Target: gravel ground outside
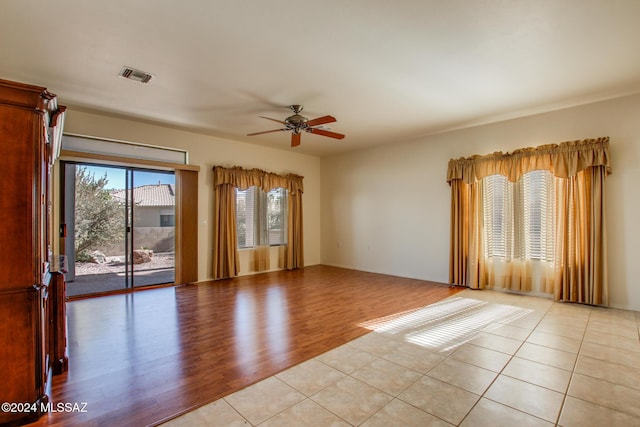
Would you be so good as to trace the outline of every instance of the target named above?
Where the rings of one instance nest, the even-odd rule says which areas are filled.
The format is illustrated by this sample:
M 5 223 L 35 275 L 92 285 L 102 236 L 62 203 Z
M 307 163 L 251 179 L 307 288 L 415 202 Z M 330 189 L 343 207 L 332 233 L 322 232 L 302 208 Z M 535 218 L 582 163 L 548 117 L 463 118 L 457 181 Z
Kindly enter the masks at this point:
M 76 273 L 75 280 L 67 282 L 67 296 L 88 295 L 98 293 L 125 289 L 126 284 L 125 277 L 125 263 L 115 257 L 108 257 L 108 262 L 99 264 L 93 263 L 76 263 Z M 175 281 L 174 252 L 154 254 L 151 262 L 135 265 L 132 278 L 134 287 L 168 283 Z
M 96 263 L 89 263 L 75 262 L 75 272 L 76 276 L 100 274 L 119 273 L 125 272 L 125 263 L 123 262 L 124 256 L 120 257 L 107 257 L 107 262 L 98 264 Z M 166 253 L 154 253 L 154 254 L 150 262 L 134 265 L 134 271 L 139 271 L 172 268 L 175 266 L 175 256 L 174 252 L 168 252 Z

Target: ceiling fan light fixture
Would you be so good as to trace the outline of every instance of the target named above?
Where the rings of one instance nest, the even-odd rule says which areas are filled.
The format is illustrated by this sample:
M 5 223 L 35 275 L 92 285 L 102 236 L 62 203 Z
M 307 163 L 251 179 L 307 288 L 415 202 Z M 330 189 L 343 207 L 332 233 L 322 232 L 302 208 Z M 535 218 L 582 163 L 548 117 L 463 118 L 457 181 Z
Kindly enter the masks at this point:
M 290 131 L 292 134 L 292 141 L 291 146 L 294 147 L 300 145 L 300 135 L 304 132 L 336 139 L 343 139 L 345 135 L 326 130 L 324 124 L 336 122 L 335 117 L 328 115 L 309 120 L 309 119 L 299 114 L 302 110 L 303 106 L 294 104 L 289 107 L 295 114 L 286 118 L 282 121 L 277 119 L 261 116 L 260 117 L 265 119 L 283 124 L 284 128 L 247 134 L 247 136 L 252 136 L 281 131 Z

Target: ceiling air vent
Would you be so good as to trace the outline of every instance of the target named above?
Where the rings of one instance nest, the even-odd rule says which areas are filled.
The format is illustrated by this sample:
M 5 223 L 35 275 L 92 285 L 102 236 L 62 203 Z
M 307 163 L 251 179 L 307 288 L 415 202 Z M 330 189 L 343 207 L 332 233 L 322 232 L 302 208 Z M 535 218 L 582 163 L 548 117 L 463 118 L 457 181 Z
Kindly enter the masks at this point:
M 131 67 L 123 66 L 120 71 L 119 76 L 142 83 L 147 84 L 152 79 L 153 75 L 140 70 L 135 69 Z

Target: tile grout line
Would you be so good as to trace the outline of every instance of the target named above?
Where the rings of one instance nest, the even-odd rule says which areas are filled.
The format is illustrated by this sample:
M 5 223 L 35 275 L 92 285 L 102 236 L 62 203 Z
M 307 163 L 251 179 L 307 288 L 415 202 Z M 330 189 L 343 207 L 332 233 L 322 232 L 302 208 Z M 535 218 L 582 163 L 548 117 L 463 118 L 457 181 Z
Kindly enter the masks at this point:
M 463 418 L 458 425 L 462 424 L 469 415 L 477 405 L 484 397 L 486 393 L 500 376 L 508 365 L 512 361 L 516 354 L 526 342 L 549 312 L 555 302 L 554 300 L 541 318 L 531 330 L 527 336 L 523 339 L 521 343 L 501 369 L 490 383 L 485 389 L 478 400 L 474 404 Z M 537 418 L 542 419 L 532 414 L 530 414 L 500 402 L 496 402 L 501 405 L 505 406 L 520 412 Z M 491 399 L 485 398 L 493 402 L 495 401 Z
M 476 402 L 466 414 L 460 422 L 461 424 L 464 420 L 483 397 L 486 392 L 500 375 L 502 374 L 502 372 L 513 358 L 517 352 L 531 335 L 535 330 L 544 317 L 547 315 L 550 309 L 547 309 L 542 317 L 531 330 L 523 340 L 521 340 L 521 343 L 515 351 L 510 356 L 509 360 L 502 368 L 497 374 L 490 384 L 486 387 L 484 392 L 480 395 L 478 400 Z M 458 360 L 450 357 L 455 352 L 450 352 L 449 354 L 443 357 L 443 359 L 428 369 L 425 373 L 421 373 L 421 377 L 413 382 L 411 385 L 407 386 L 404 390 L 406 390 L 417 383 L 424 377 L 428 377 L 453 387 L 459 388 L 464 391 L 468 391 L 459 387 L 444 381 L 437 379 L 438 378 L 429 377 L 428 373 L 437 368 L 441 364 L 445 362 L 445 361 L 449 359 L 454 360 Z M 392 396 L 392 400 L 398 400 L 411 406 L 436 418 L 441 419 L 446 422 L 449 422 L 435 415 L 425 411 L 422 409 L 410 403 L 405 401 L 399 397 L 401 393 L 396 396 Z M 403 365 L 399 365 L 392 361 L 387 359 L 383 356 L 375 355 L 378 359 L 382 359 L 389 362 L 405 368 L 410 370 L 414 370 Z M 522 411 L 516 408 L 511 408 L 517 411 L 536 418 L 542 419 L 536 416 Z M 370 416 L 367 420 L 382 410 L 384 407 Z M 381 390 L 377 387 L 371 386 L 387 394 L 384 390 Z M 480 330 L 475 334 L 477 335 L 484 330 Z M 495 402 L 508 407 L 510 407 L 499 402 Z M 476 367 L 483 369 L 487 369 L 478 366 Z M 361 381 L 357 378 L 351 377 L 359 381 Z M 474 393 L 469 391 L 468 393 L 476 394 Z M 504 337 L 504 338 L 512 339 L 508 337 Z M 496 350 L 492 351 L 500 352 Z M 372 361 L 368 364 L 373 363 Z M 493 304 L 498 304 L 497 302 Z M 391 337 L 387 339 L 392 339 Z M 479 346 L 485 348 L 487 347 Z M 471 366 L 476 366 L 475 364 Z M 367 382 L 366 384 L 370 385 Z M 348 374 L 350 376 L 352 375 Z M 526 328 L 521 328 L 524 329 Z M 486 332 L 489 333 L 491 332 Z M 496 334 L 491 334 L 494 335 Z M 500 335 L 495 335 L 498 336 Z M 360 350 L 363 351 L 365 350 Z M 466 362 L 461 362 L 464 363 Z M 354 371 L 355 372 L 358 370 Z M 547 387 L 542 387 L 545 388 Z M 492 399 L 487 399 L 490 400 Z
M 448 356 L 446 356 L 440 361 L 433 366 L 425 373 L 420 372 L 406 366 L 399 364 L 387 359 L 383 356 L 379 356 L 378 359 L 381 359 L 393 364 L 420 374 L 421 376 L 406 387 L 399 393 L 395 396 L 392 396 L 392 400 L 370 416 L 359 425 L 363 424 L 370 419 L 380 412 L 395 399 L 433 417 L 443 421 L 444 422 L 451 424 L 451 423 L 436 415 L 423 410 L 423 409 L 416 406 L 411 403 L 404 400 L 399 397 L 402 393 L 417 383 L 429 373 L 432 370 L 446 360 Z M 385 393 L 387 393 L 374 386 L 371 386 Z M 392 338 L 386 338 L 388 339 L 396 341 Z
M 513 353 L 509 355 L 509 359 L 496 375 L 496 376 L 479 396 L 479 398 L 464 416 L 460 423 L 464 422 L 464 421 L 476 406 L 481 399 L 485 398 L 491 401 L 495 402 L 491 399 L 484 397 L 489 388 L 493 385 L 500 375 L 503 375 L 512 379 L 512 377 L 503 374 L 504 370 L 513 359 L 522 346 L 526 343 L 528 339 L 536 330 L 539 325 L 549 313 L 556 302 L 552 300 L 552 304 L 546 310 L 541 318 L 531 330 L 524 339 L 520 340 L 521 342 L 517 349 Z M 451 357 L 454 352 L 451 352 L 440 361 L 429 369 L 426 373 L 422 374 L 421 378 L 413 382 L 412 385 L 416 383 L 421 379 L 429 376 L 428 373 L 437 368 L 440 364 L 444 363 L 447 359 L 458 360 Z M 548 422 L 548 421 L 535 415 L 523 411 L 500 402 L 496 402 L 497 403 L 532 417 Z M 443 419 L 425 411 L 420 408 L 416 407 L 410 403 L 405 401 L 398 397 L 399 395 L 393 398 L 397 399 L 433 416 L 439 419 Z M 530 382 L 514 378 L 514 379 L 546 389 L 556 392 L 556 390 L 549 389 L 546 387 L 531 383 Z M 428 377 L 457 388 L 461 388 L 433 377 Z M 477 335 L 484 330 L 478 330 L 475 336 Z M 540 346 L 553 349 L 553 347 L 549 347 L 542 345 Z M 482 369 L 486 369 L 476 365 L 472 365 Z M 489 334 L 499 336 L 490 332 L 486 332 Z M 385 360 L 384 356 L 377 356 Z M 482 348 L 491 349 L 481 346 L 477 346 Z M 494 304 L 502 304 L 500 303 L 491 302 Z M 560 407 L 559 414 L 562 408 L 562 404 Z M 501 336 L 501 337 L 511 339 L 510 337 L 505 337 Z M 501 353 L 503 353 L 497 350 L 492 350 Z M 472 342 L 468 343 L 475 346 Z M 411 387 L 409 385 L 405 390 Z M 383 409 L 382 408 L 376 412 L 376 413 Z M 469 391 L 464 389 L 460 390 Z M 508 354 L 507 352 L 502 354 Z M 541 363 L 540 361 L 535 363 Z M 564 401 L 564 395 L 563 397 L 563 403 Z M 474 394 L 473 392 L 469 392 Z M 446 420 L 442 420 L 447 422 Z
M 570 371 L 562 368 L 559 368 L 571 373 L 570 379 L 564 391 L 564 392 L 559 391 L 540 385 L 535 384 L 528 381 L 512 377 L 503 373 L 504 370 L 515 357 L 519 350 L 536 331 L 540 324 L 551 312 L 552 308 L 558 304 L 554 300 L 541 318 L 521 342 L 517 349 L 510 356 L 508 361 L 498 373 L 494 379 L 486 388 L 478 400 L 467 413 L 461 422 L 463 422 L 477 405 L 481 398 L 485 398 L 492 401 L 494 401 L 485 397 L 486 393 L 501 374 L 508 377 L 552 391 L 562 394 L 562 401 L 556 419 L 555 426 L 559 425 L 560 418 L 564 409 L 565 403 L 568 396 L 568 391 L 576 373 L 575 371 L 583 344 L 585 343 L 585 339 L 588 329 L 588 327 L 592 320 L 592 315 L 593 311 L 589 309 L 587 320 L 584 328 L 581 334 L 579 346 L 576 353 L 576 358 L 573 363 L 572 367 Z M 427 374 L 451 357 L 452 352 L 435 365 L 429 369 L 426 373 L 422 374 L 422 378 L 429 375 Z M 517 411 L 539 419 L 548 422 L 548 421 L 537 416 L 520 410 L 500 402 L 495 402 L 511 408 Z M 573 353 L 573 352 L 560 349 L 542 344 L 537 344 L 539 346 L 568 353 Z M 396 396 L 394 399 L 397 399 L 414 407 L 416 407 Z M 603 406 L 596 403 L 581 399 L 575 398 L 588 403 Z M 550 335 L 557 335 L 550 332 L 538 331 L 538 332 Z M 510 337 L 493 334 L 490 332 L 486 332 L 489 334 L 511 339 Z M 620 411 L 618 409 L 602 406 L 611 410 Z M 531 362 L 547 365 L 546 363 L 535 361 Z M 622 411 L 621 412 L 634 417 L 635 415 Z M 557 336 L 560 338 L 571 338 L 559 335 Z M 604 379 L 602 380 L 613 384 L 617 384 Z M 412 385 L 421 380 L 419 379 L 412 383 Z M 384 359 L 384 356 L 378 356 L 378 358 Z M 480 347 L 489 349 L 488 347 L 478 346 Z M 615 364 L 620 364 L 616 362 L 609 362 Z M 479 330 L 476 335 L 483 331 Z M 429 414 L 435 417 L 440 418 L 432 414 Z M 469 344 L 474 345 L 471 341 Z M 622 367 L 627 365 L 621 364 Z M 416 409 L 422 410 L 420 407 Z M 448 384 L 456 387 L 453 384 Z
M 558 415 L 557 414 L 555 425 L 560 427 L 560 419 L 563 413 L 568 395 L 568 392 L 574 379 L 575 371 L 583 344 L 584 344 L 584 338 L 586 334 L 592 314 L 592 310 L 589 310 L 589 315 L 585 327 L 584 331 L 580 340 L 580 345 L 572 368 L 571 375 L 566 387 Z
M 226 397 L 223 397 L 219 399 L 220 400 L 222 400 L 237 414 L 248 424 L 252 426 L 254 425 L 245 417 L 229 402 L 224 398 Z M 215 401 L 211 403 L 213 403 L 217 402 L 219 400 L 217 400 Z M 210 402 L 209 406 L 211 404 Z
M 367 385 L 372 387 L 386 394 L 389 394 L 379 389 L 378 388 L 353 377 L 352 374 L 358 371 L 359 368 L 355 369 L 352 373 L 348 373 L 343 371 L 336 367 L 327 364 L 323 361 L 319 360 L 323 364 L 344 374 L 348 377 Z M 322 407 L 324 409 L 333 414 L 346 423 L 353 426 L 353 424 L 346 420 L 342 417 L 323 405 L 310 399 L 315 403 Z M 377 355 L 364 350 L 360 349 L 356 347 L 356 350 L 370 354 L 377 358 L 363 366 L 368 366 L 376 360 L 381 359 L 381 357 Z M 362 424 L 372 417 L 384 408 L 385 404 L 384 406 L 360 423 L 358 425 Z M 317 394 L 329 387 L 344 379 L 339 380 L 332 384 L 326 386 L 312 395 L 312 396 Z M 342 345 L 346 346 L 358 338 L 355 339 Z M 367 335 L 374 333 L 376 331 L 370 331 Z M 391 395 L 392 399 L 389 403 L 394 399 Z M 311 398 L 311 396 L 308 397 Z
M 575 375 L 580 375 L 611 384 L 617 386 L 632 388 L 621 384 L 616 383 L 605 378 L 593 377 L 587 373 L 582 374 L 575 371 L 580 354 L 579 352 L 574 365 L 570 381 L 567 387 L 567 392 L 565 396 L 565 400 L 568 395 L 568 391 Z M 638 418 L 637 415 L 627 412 L 621 409 L 608 406 L 578 397 L 569 396 L 573 398 L 592 405 L 598 406 L 634 417 Z M 591 311 L 587 323 L 579 351 L 582 349 L 582 344 L 585 342 L 584 337 L 586 337 L 588 328 L 591 321 L 591 315 L 594 311 Z M 616 362 L 607 361 L 605 362 L 615 365 L 619 365 L 624 367 L 628 367 L 627 365 Z M 591 356 L 583 356 L 599 361 L 603 361 L 605 360 L 589 357 Z M 602 344 L 586 341 L 589 343 L 598 345 L 602 345 Z M 618 350 L 627 350 L 618 348 Z M 564 407 L 564 400 L 563 402 L 563 409 Z M 598 321 L 594 322 L 598 324 Z
M 364 420 L 359 425 L 363 424 L 380 412 L 388 405 L 395 400 L 397 400 L 433 417 L 448 423 L 452 424 L 436 415 L 426 411 L 404 400 L 399 397 L 402 393 L 414 385 L 427 375 L 430 371 L 434 369 L 449 357 L 444 355 L 443 359 L 430 368 L 424 373 L 400 364 L 386 358 L 385 355 L 380 355 L 361 349 L 356 346 L 352 346 L 361 351 L 376 357 L 374 360 L 355 370 L 351 374 L 343 371 L 336 367 L 329 365 L 322 361 L 320 362 L 343 373 L 349 377 L 355 380 L 374 388 L 379 391 L 391 397 L 391 400 Z M 363 367 L 368 366 L 377 360 L 383 360 L 387 362 L 403 368 L 420 374 L 421 376 L 406 387 L 399 393 L 395 396 L 375 386 L 361 380 L 353 376 L 353 374 Z M 405 341 L 399 341 L 382 333 L 375 331 L 371 331 L 370 334 L 377 334 L 387 340 L 392 341 L 398 344 L 403 344 Z M 336 414 L 335 415 L 349 424 L 349 422 Z M 353 342 L 353 340 L 343 345 L 347 346 Z M 332 413 L 333 412 L 323 406 L 322 407 Z M 321 390 L 328 388 L 328 385 Z M 319 393 L 319 391 L 313 394 Z

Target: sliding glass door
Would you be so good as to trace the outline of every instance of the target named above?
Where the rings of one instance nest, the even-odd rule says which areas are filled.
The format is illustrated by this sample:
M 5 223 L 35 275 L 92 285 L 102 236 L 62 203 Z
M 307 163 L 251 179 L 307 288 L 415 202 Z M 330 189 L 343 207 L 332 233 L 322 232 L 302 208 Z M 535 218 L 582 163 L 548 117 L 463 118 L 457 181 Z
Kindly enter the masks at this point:
M 175 229 L 174 225 L 175 205 L 175 178 L 173 172 L 141 170 L 132 168 L 75 163 L 64 163 L 64 206 L 65 252 L 67 259 L 67 295 L 72 296 L 94 294 L 174 282 L 175 274 Z
M 165 283 L 173 283 L 175 279 L 175 177 L 173 173 L 166 173 L 132 170 L 130 176 L 132 181 L 130 186 L 133 190 L 133 198 L 130 234 L 131 248 L 132 286 L 137 287 Z

